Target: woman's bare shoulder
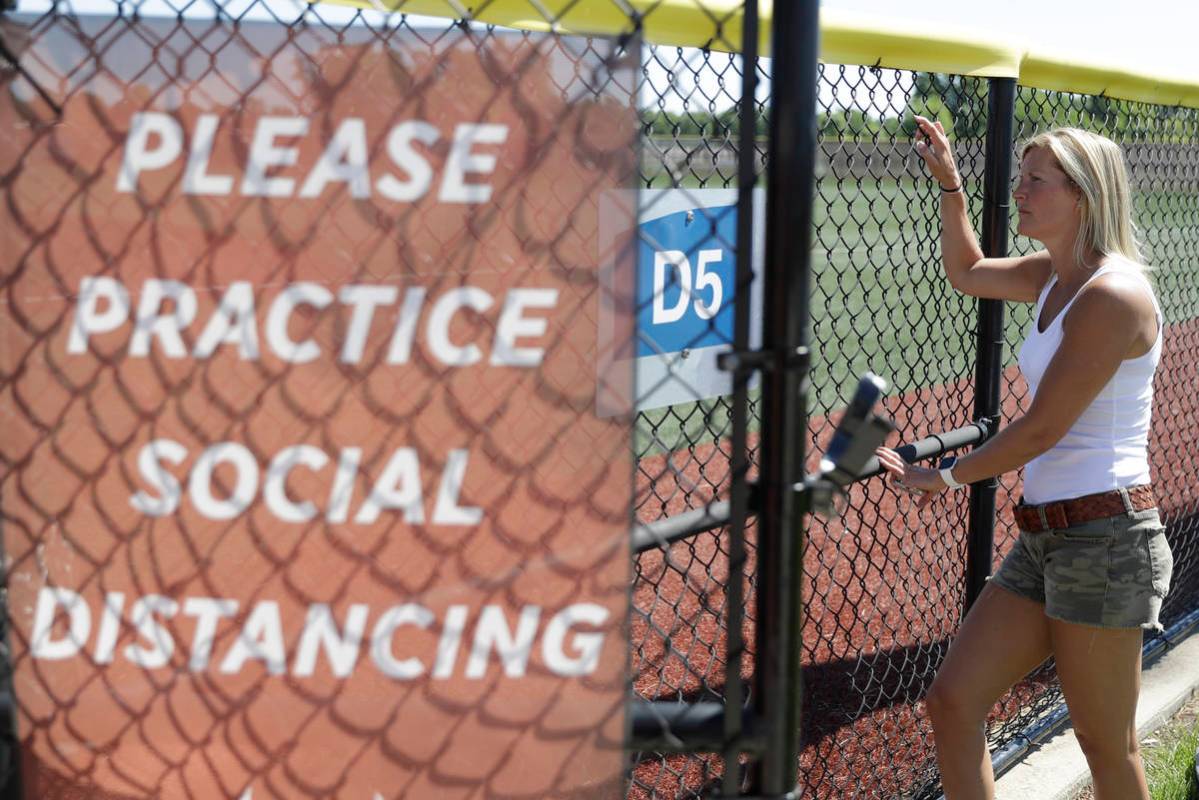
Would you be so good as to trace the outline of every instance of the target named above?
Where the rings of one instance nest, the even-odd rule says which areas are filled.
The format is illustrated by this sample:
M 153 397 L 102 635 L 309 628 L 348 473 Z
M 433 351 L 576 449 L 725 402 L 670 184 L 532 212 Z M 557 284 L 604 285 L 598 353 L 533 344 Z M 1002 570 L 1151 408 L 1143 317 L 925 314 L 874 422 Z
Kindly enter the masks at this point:
M 1117 268 L 1109 270 L 1088 283 L 1080 293 L 1071 311 L 1078 310 L 1078 314 L 1115 315 L 1110 321 L 1117 322 L 1122 318 L 1129 320 L 1156 313 L 1152 296 L 1153 288 L 1147 277 L 1138 269 Z

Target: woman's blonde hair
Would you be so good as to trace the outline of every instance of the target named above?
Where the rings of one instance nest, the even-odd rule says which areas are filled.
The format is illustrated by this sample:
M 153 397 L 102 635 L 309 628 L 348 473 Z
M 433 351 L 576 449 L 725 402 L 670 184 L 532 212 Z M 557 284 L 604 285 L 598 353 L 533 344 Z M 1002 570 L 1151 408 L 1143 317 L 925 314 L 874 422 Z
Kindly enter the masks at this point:
M 1044 148 L 1052 154 L 1060 167 L 1081 194 L 1082 221 L 1074 247 L 1074 255 L 1078 263 L 1092 268 L 1098 266 L 1085 263 L 1088 252 L 1095 251 L 1103 258 L 1114 255 L 1121 256 L 1145 270 L 1141 246 L 1133 220 L 1130 184 L 1123 151 L 1118 144 L 1103 136 L 1079 128 L 1061 127 L 1040 133 L 1024 142 L 1020 150 L 1022 159 L 1032 148 Z

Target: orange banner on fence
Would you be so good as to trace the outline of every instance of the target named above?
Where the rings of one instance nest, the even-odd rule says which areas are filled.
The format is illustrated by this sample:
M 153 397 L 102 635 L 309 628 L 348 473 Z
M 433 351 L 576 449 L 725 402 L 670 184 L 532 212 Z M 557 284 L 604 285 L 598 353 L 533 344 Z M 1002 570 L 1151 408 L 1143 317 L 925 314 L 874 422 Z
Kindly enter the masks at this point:
M 631 314 L 620 314 L 614 341 L 596 339 L 599 307 L 627 308 L 632 284 L 632 242 L 600 245 L 596 210 L 601 193 L 627 186 L 635 163 L 634 68 L 607 43 L 537 35 L 162 21 L 50 17 L 0 22 L 22 69 L 2 72 L 3 287 L 7 318 L 0 355 L 2 506 L 14 691 L 27 797 L 200 798 L 348 798 L 617 795 L 621 788 L 629 511 L 632 485 L 629 415 L 598 419 L 596 396 L 629 400 L 630 378 L 599 367 L 620 362 L 599 351 L 631 337 Z M 601 284 L 628 296 L 601 298 Z

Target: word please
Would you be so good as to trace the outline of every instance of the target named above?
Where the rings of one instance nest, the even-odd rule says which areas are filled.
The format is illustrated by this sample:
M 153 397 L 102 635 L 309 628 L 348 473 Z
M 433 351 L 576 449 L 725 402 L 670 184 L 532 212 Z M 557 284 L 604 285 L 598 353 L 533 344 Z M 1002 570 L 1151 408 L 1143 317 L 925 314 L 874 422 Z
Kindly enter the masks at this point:
M 286 285 L 269 305 L 263 326 L 267 347 L 283 361 L 296 364 L 314 361 L 323 354 L 313 338 L 294 339 L 288 327 L 300 307 L 322 310 L 338 303 L 350 312 L 338 356 L 340 362 L 354 364 L 362 361 L 375 316 L 380 309 L 395 307 L 386 358 L 387 365 L 408 363 L 415 339 L 422 331 L 431 356 L 446 366 L 465 367 L 483 360 L 483 350 L 474 342 L 454 342 L 449 333 L 455 317 L 467 309 L 481 315 L 491 310 L 497 299 L 481 287 L 461 286 L 445 292 L 426 306 L 427 288 L 413 285 L 403 293 L 394 285 L 346 284 L 335 293 L 320 283 L 298 282 Z M 147 358 L 155 341 L 167 358 L 210 358 L 221 346 L 234 345 L 243 361 L 262 358 L 254 286 L 242 280 L 230 284 L 188 350 L 182 335 L 196 320 L 198 310 L 197 291 L 180 281 L 150 278 L 143 283 L 135 311 L 129 291 L 120 280 L 106 276 L 90 276 L 82 278 L 67 342 L 68 354 L 86 354 L 92 336 L 116 331 L 133 319 L 126 348 L 130 356 Z M 490 359 L 492 366 L 536 367 L 545 353 L 542 347 L 518 346 L 519 338 L 544 336 L 548 323 L 544 317 L 530 315 L 533 309 L 553 309 L 559 300 L 557 288 L 512 288 L 505 293 L 494 330 Z
M 425 196 L 434 182 L 434 168 L 414 145 L 434 146 L 443 136 L 436 126 L 422 120 L 408 120 L 392 127 L 386 139 L 386 151 L 399 176 L 388 171 L 372 182 L 365 120 L 358 118 L 343 119 L 322 152 L 299 185 L 299 198 L 316 198 L 331 184 L 345 185 L 353 198 L 369 198 L 374 190 L 390 201 L 413 202 Z M 232 175 L 215 173 L 209 165 L 221 119 L 215 114 L 200 114 L 195 123 L 182 180 L 182 193 L 194 195 L 230 195 L 236 186 L 241 196 L 288 197 L 296 194 L 297 176 L 281 174 L 298 163 L 300 152 L 294 141 L 308 135 L 310 122 L 302 116 L 260 116 L 250 143 L 240 183 Z M 491 185 L 468 181 L 469 176 L 493 173 L 498 159 L 493 154 L 475 151 L 478 146 L 503 144 L 508 136 L 507 125 L 462 123 L 454 127 L 437 198 L 442 203 L 478 204 L 490 201 Z M 116 186 L 119 192 L 136 192 L 141 173 L 164 169 L 181 159 L 184 145 L 184 128 L 173 116 L 159 112 L 141 112 L 132 116 Z
M 561 677 L 592 674 L 597 666 L 605 634 L 593 629 L 606 623 L 610 612 L 600 605 L 583 603 L 566 606 L 542 624 L 542 607 L 524 605 L 512 622 L 501 605 L 483 605 L 474 620 L 473 636 L 468 637 L 471 609 L 464 605 L 449 605 L 440 621 L 431 609 L 411 602 L 382 609 L 367 633 L 372 608 L 365 604 L 349 605 L 340 624 L 327 604 L 310 604 L 298 636 L 288 642 L 279 603 L 264 599 L 253 606 L 233 638 L 228 621 L 238 615 L 239 602 L 229 598 L 189 597 L 179 600 L 158 594 L 138 597 L 126 608 L 126 596 L 120 592 L 106 592 L 100 609 L 93 609 L 80 594 L 65 588 L 40 588 L 30 641 L 33 658 L 46 661 L 63 660 L 89 655 L 94 664 L 109 664 L 119 657 L 143 669 L 167 668 L 178 650 L 185 650 L 187 669 L 195 673 L 212 670 L 217 639 L 233 639 L 214 664 L 217 673 L 237 674 L 252 662 L 260 662 L 271 675 L 312 676 L 322 655 L 334 677 L 347 678 L 356 670 L 365 643 L 374 668 L 393 680 L 414 680 L 427 675 L 437 681 L 459 676 L 481 680 L 497 657 L 507 678 L 523 677 L 538 639 L 544 666 Z M 180 618 L 195 620 L 189 643 L 178 641 Z M 136 640 L 118 648 L 122 627 L 137 632 Z M 433 647 L 433 637 L 418 632 L 440 630 Z M 460 656 L 464 645 L 469 648 L 464 663 Z

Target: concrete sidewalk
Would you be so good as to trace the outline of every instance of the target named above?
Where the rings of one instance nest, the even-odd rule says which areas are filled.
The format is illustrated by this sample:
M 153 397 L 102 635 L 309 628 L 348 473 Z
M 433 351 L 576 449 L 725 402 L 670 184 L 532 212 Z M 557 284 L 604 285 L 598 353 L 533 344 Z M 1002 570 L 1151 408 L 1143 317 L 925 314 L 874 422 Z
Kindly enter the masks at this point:
M 1089 771 L 1072 729 L 1068 727 L 1061 732 L 1045 740 L 1018 764 L 998 779 L 996 786 L 996 800 L 1070 800 L 1089 781 Z M 1140 738 L 1144 738 L 1169 719 L 1199 687 L 1199 629 L 1193 629 L 1189 636 L 1173 646 L 1144 670 L 1137 714 L 1137 725 Z

